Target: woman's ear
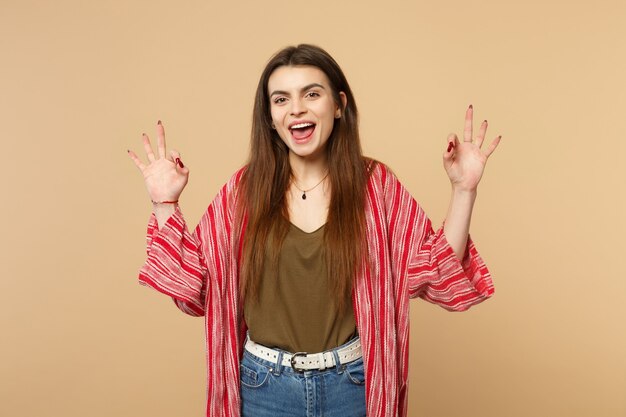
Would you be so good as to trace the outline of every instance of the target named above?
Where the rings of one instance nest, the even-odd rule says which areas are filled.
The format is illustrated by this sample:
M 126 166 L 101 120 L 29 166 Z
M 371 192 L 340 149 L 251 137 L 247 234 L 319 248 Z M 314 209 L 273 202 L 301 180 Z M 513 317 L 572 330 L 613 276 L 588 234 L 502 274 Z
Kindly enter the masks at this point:
M 339 94 L 341 101 L 342 105 L 341 109 L 337 109 L 336 113 L 335 114 L 335 118 L 340 118 L 347 105 L 347 97 L 346 95 L 342 90 Z

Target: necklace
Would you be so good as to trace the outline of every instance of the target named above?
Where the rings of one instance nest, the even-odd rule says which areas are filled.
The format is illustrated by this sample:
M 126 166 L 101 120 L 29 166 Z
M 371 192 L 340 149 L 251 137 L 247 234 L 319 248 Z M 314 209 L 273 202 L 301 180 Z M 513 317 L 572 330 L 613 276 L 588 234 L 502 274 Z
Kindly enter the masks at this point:
M 325 180 L 328 175 L 328 171 L 326 174 L 316 185 L 311 188 L 307 190 L 303 190 L 299 188 L 297 184 L 294 179 L 294 185 L 301 193 L 302 191 L 302 196 L 301 196 L 303 200 L 306 200 L 306 192 L 312 191 L 314 189 L 318 186 Z

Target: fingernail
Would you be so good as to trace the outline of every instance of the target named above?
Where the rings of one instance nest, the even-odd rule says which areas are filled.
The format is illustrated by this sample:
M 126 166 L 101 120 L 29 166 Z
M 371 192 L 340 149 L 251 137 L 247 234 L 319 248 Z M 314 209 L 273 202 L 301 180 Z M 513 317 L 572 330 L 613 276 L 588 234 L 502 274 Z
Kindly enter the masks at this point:
M 450 142 L 447 149 L 447 152 L 450 152 L 453 147 L 453 142 Z
M 469 106 L 469 109 L 473 109 L 473 105 L 471 103 Z
M 161 125 L 162 125 L 162 124 L 161 120 L 158 120 L 158 124 Z
M 485 119 L 483 123 L 488 123 L 486 119 Z
M 146 133 L 142 133 L 142 136 L 147 136 Z
M 130 150 L 127 150 L 127 153 L 130 153 Z
M 184 168 L 184 166 L 182 162 L 179 158 L 176 158 L 176 163 L 182 168 Z

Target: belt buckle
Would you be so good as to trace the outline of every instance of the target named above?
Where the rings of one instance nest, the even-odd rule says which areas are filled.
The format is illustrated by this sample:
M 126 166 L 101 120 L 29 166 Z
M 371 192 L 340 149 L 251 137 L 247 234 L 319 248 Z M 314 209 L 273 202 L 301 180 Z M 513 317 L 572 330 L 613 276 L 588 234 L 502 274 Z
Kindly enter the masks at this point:
M 295 361 L 296 357 L 301 356 L 306 356 L 307 354 L 307 352 L 296 352 L 298 353 L 294 353 L 290 360 L 290 362 L 292 369 L 296 372 L 300 373 L 304 373 L 305 370 L 303 369 L 297 369 Z

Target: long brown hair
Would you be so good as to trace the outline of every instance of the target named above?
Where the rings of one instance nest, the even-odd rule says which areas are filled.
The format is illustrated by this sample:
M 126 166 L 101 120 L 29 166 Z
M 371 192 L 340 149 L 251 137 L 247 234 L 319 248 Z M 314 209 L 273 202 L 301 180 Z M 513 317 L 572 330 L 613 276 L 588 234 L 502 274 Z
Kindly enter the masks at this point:
M 325 149 L 327 158 L 331 195 L 327 221 L 324 232 L 324 254 L 326 259 L 330 290 L 335 298 L 335 304 L 339 313 L 343 314 L 352 291 L 355 274 L 362 261 L 366 249 L 364 204 L 368 169 L 362 153 L 358 129 L 358 113 L 352 92 L 342 71 L 334 59 L 325 51 L 317 46 L 303 44 L 282 49 L 271 58 L 261 75 L 256 92 L 252 124 L 250 157 L 241 183 L 243 200 L 240 214 L 247 213 L 248 219 L 243 243 L 242 264 L 240 279 L 240 296 L 242 301 L 248 296 L 258 301 L 258 291 L 267 250 L 276 265 L 281 245 L 289 229 L 289 218 L 286 194 L 293 176 L 288 156 L 289 150 L 272 126 L 268 81 L 272 73 L 279 67 L 302 65 L 317 67 L 324 72 L 329 81 L 334 101 L 342 110 L 342 118 L 336 119 Z M 347 103 L 344 109 L 338 92 L 345 92 Z

